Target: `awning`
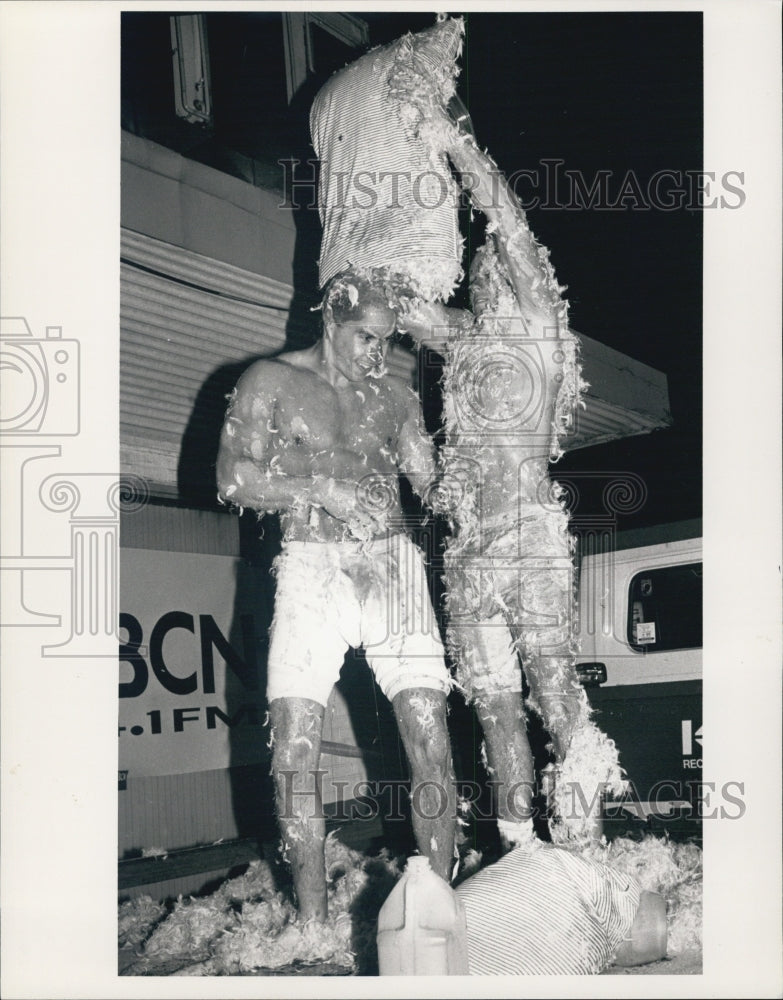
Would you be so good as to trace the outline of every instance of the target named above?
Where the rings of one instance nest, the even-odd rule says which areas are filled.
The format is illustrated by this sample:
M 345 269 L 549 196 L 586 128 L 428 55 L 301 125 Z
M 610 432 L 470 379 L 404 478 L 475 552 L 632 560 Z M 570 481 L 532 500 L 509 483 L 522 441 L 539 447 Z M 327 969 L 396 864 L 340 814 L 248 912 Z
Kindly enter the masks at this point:
M 244 368 L 255 359 L 278 352 L 298 334 L 288 324 L 293 287 L 140 234 L 123 230 L 121 244 L 121 314 L 120 425 L 123 471 L 145 477 L 158 495 L 203 501 L 214 495 L 212 463 L 228 394 Z M 568 451 L 653 431 L 671 424 L 666 375 L 581 334 L 583 373 L 590 386 L 585 397 L 586 408 L 578 411 L 575 433 L 562 441 Z M 390 369 L 399 376 L 412 380 L 416 365 L 415 355 L 396 344 L 391 351 Z

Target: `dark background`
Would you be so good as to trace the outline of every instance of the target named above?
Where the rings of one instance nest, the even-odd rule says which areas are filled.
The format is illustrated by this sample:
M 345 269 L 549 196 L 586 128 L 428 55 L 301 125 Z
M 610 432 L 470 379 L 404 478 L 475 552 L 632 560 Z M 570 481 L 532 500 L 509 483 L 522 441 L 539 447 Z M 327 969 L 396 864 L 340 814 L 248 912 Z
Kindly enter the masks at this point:
M 560 170 L 580 171 L 589 186 L 599 170 L 609 171 L 610 202 L 618 198 L 623 180 L 631 170 L 644 191 L 655 172 L 710 169 L 703 165 L 702 17 L 697 13 L 579 13 L 575 14 L 465 14 L 466 31 L 459 91 L 469 110 L 478 139 L 507 176 L 520 169 L 538 169 L 543 178 L 546 160 L 564 160 Z M 566 454 L 552 472 L 633 472 L 647 483 L 647 500 L 641 508 L 618 518 L 619 529 L 701 517 L 702 385 L 702 217 L 692 201 L 675 210 L 623 208 L 568 208 L 569 190 L 565 183 L 548 202 L 543 183 L 538 191 L 542 205 L 528 210 L 529 223 L 538 240 L 549 248 L 559 283 L 566 285 L 572 328 L 667 374 L 673 423 L 668 429 Z M 580 514 L 600 513 L 604 475 L 579 477 Z M 522 185 L 518 193 L 533 196 L 533 185 Z
M 587 13 L 464 13 L 466 29 L 458 91 L 470 111 L 477 137 L 507 176 L 521 169 L 544 171 L 545 161 L 562 160 L 561 171 L 579 171 L 588 187 L 600 171 L 608 171 L 610 200 L 615 201 L 629 172 L 644 192 L 651 177 L 660 169 L 680 172 L 710 169 L 702 161 L 702 14 L 685 12 Z M 579 516 L 603 513 L 601 494 L 608 472 L 631 472 L 644 479 L 648 495 L 642 506 L 618 517 L 618 530 L 701 517 L 702 379 L 702 217 L 692 198 L 670 212 L 657 207 L 568 208 L 569 186 L 536 191 L 545 203 L 528 211 L 531 229 L 549 251 L 559 282 L 567 287 L 572 328 L 667 374 L 673 423 L 668 429 L 567 454 L 553 470 L 556 477 L 579 472 Z M 285 191 L 279 158 L 311 156 L 306 118 L 314 92 L 328 73 L 359 55 L 320 31 L 316 73 L 289 105 L 286 99 L 280 12 L 207 14 L 215 124 L 208 130 L 182 122 L 174 115 L 168 12 L 123 14 L 122 127 L 261 186 Z M 317 214 L 302 212 L 295 266 L 302 312 L 316 295 Z M 434 14 L 356 12 L 368 22 L 372 46 L 433 24 Z M 482 238 L 478 219 L 469 228 L 465 212 L 466 266 L 472 249 Z M 533 195 L 532 185 L 521 186 L 520 195 Z
M 633 171 L 643 191 L 656 170 L 702 170 L 702 128 L 703 114 L 701 18 L 700 14 L 587 14 L 466 15 L 466 38 L 461 89 L 479 138 L 506 174 L 554 159 L 564 160 L 562 170 L 579 170 L 589 184 L 599 170 L 610 170 L 609 191 L 614 201 L 628 172 Z M 637 511 L 619 517 L 619 529 L 701 516 L 702 316 L 702 213 L 691 206 L 672 211 L 658 209 L 573 209 L 553 207 L 530 208 L 528 217 L 535 236 L 548 248 L 560 283 L 566 285 L 573 328 L 667 374 L 673 423 L 669 429 L 567 454 L 553 471 L 556 476 L 572 471 L 630 471 L 643 478 L 647 486 L 647 502 Z M 581 513 L 600 512 L 603 477 L 580 477 Z

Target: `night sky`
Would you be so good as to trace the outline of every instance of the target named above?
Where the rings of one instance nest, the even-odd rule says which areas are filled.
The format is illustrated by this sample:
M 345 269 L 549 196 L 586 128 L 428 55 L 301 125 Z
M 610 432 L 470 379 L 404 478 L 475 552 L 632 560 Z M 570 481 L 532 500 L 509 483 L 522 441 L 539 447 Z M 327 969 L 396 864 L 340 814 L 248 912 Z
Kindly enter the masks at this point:
M 556 467 L 555 475 L 570 471 L 595 472 L 595 483 L 580 477 L 582 513 L 600 512 L 601 473 L 629 471 L 644 478 L 649 493 L 642 509 L 621 518 L 620 529 L 701 516 L 702 215 L 686 172 L 703 170 L 702 22 L 700 13 L 584 13 L 465 14 L 466 32 L 458 91 L 470 111 L 478 141 L 487 149 L 507 176 L 521 170 L 539 171 L 539 184 L 522 178 L 516 192 L 527 202 L 529 223 L 538 240 L 549 248 L 559 283 L 566 285 L 573 328 L 667 374 L 673 423 L 669 429 L 567 454 Z M 432 15 L 363 15 L 369 20 L 374 43 L 432 24 Z M 579 206 L 566 173 L 578 173 L 589 190 L 601 170 L 607 172 L 604 205 Z M 658 171 L 674 171 L 660 182 L 658 198 L 649 186 Z M 681 205 L 670 210 L 662 207 L 679 189 Z M 558 184 L 545 185 L 559 159 Z M 610 209 L 626 191 L 625 207 Z

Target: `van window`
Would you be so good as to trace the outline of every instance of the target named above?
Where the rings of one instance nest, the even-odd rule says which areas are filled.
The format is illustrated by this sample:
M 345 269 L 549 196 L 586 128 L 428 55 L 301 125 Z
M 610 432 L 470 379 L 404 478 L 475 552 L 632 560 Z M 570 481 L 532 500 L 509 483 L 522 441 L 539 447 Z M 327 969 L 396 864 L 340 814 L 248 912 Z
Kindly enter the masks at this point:
M 629 585 L 627 635 L 629 644 L 637 651 L 647 653 L 679 649 L 698 648 L 702 647 L 702 562 L 646 570 L 636 574 Z

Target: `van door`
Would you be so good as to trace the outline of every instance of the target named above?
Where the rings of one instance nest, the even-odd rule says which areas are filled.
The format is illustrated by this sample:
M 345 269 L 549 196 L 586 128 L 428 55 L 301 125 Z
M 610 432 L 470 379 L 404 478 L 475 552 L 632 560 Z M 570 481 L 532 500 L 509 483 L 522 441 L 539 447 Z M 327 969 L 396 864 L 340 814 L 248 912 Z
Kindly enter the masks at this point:
M 700 835 L 696 805 L 702 773 L 702 560 L 700 537 L 622 549 L 622 535 L 619 546 L 610 551 L 584 554 L 580 567 L 579 610 L 580 653 L 577 664 L 598 724 L 616 743 L 631 786 L 628 797 L 618 806 L 607 805 L 607 819 L 632 819 Z

